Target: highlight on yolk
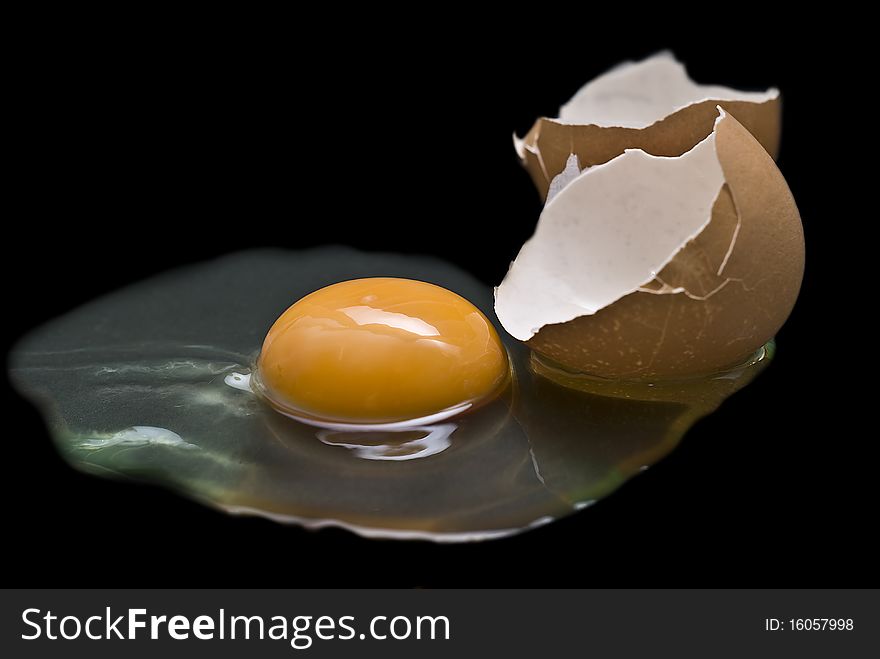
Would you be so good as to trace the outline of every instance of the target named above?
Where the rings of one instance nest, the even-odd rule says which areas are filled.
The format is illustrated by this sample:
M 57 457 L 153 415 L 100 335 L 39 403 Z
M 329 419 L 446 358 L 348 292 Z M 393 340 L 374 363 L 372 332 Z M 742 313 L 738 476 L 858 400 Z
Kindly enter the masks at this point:
M 306 421 L 347 424 L 382 424 L 442 418 L 491 399 L 506 383 L 510 372 L 507 355 L 491 322 L 469 301 L 442 287 L 414 280 L 391 278 L 369 278 L 342 282 L 321 289 L 302 298 L 283 313 L 267 333 L 257 365 L 257 386 L 270 403 L 284 413 Z

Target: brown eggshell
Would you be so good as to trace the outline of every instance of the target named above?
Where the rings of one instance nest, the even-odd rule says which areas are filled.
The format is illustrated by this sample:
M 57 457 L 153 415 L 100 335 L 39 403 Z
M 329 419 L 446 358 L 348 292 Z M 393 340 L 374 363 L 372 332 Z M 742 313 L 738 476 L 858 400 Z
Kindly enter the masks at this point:
M 606 162 L 620 155 L 627 149 L 640 149 L 655 156 L 678 156 L 688 151 L 712 132 L 718 113 L 716 107 L 720 106 L 738 119 L 741 123 L 775 159 L 778 153 L 781 127 L 781 102 L 779 96 L 764 102 L 705 100 L 685 107 L 645 128 L 604 127 L 595 125 L 574 125 L 547 118 L 538 119 L 523 140 L 523 162 L 542 198 L 546 199 L 551 179 L 563 170 L 570 154 L 577 154 L 581 169 Z
M 546 325 L 527 342 L 531 348 L 568 368 L 608 378 L 645 379 L 702 375 L 720 371 L 745 361 L 775 335 L 791 312 L 798 294 L 804 270 L 804 241 L 800 215 L 785 180 L 763 146 L 729 113 L 716 126 L 716 151 L 726 182 L 714 204 L 711 222 L 670 261 L 654 282 L 594 313 L 565 323 Z M 657 292 L 684 287 L 687 293 Z

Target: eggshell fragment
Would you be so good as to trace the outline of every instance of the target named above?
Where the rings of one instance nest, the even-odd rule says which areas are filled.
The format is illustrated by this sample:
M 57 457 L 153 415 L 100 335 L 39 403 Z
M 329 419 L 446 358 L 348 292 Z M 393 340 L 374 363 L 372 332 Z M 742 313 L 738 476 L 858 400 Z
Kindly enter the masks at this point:
M 746 360 L 778 331 L 794 306 L 803 274 L 804 244 L 799 213 L 783 177 L 763 147 L 735 118 L 718 109 L 721 113 L 710 136 L 679 157 L 661 158 L 634 149 L 579 174 L 546 205 L 534 237 L 526 243 L 496 293 L 496 312 L 505 329 L 537 351 L 568 368 L 610 378 L 643 379 L 697 375 L 719 371 Z
M 607 162 L 630 148 L 637 148 L 656 156 L 679 156 L 692 148 L 712 131 L 718 105 L 733 114 L 775 159 L 778 152 L 781 122 L 781 107 L 778 89 L 771 88 L 764 92 L 743 92 L 719 86 L 696 84 L 690 80 L 684 67 L 667 51 L 640 62 L 621 65 L 586 84 L 561 110 L 559 118 L 539 118 L 523 139 L 514 137 L 514 144 L 523 163 L 543 198 L 547 198 L 551 181 L 564 169 L 571 154 L 576 154 L 581 169 Z

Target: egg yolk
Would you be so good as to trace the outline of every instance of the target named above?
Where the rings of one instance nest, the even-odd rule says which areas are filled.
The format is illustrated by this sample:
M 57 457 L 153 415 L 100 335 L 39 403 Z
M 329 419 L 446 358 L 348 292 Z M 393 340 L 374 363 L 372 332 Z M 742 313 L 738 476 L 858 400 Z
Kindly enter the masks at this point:
M 306 420 L 355 424 L 379 424 L 448 416 L 488 400 L 502 389 L 509 376 L 508 357 L 492 324 L 473 304 L 448 290 L 425 282 L 393 278 L 366 278 L 338 283 L 311 293 L 288 308 L 268 331 L 257 365 L 257 385 L 269 402 L 282 412 Z

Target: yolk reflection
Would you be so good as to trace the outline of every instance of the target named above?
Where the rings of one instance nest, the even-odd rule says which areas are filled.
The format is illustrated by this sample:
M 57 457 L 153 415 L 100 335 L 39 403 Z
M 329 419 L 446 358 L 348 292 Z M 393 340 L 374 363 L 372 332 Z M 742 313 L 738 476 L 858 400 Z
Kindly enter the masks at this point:
M 257 379 L 264 394 L 275 407 L 293 416 L 327 422 L 367 424 L 390 423 L 424 418 L 467 404 L 477 404 L 498 393 L 507 380 L 509 367 L 506 353 L 492 324 L 472 303 L 444 288 L 418 281 L 393 278 L 368 278 L 333 284 L 304 297 L 285 311 L 269 330 L 259 358 Z

